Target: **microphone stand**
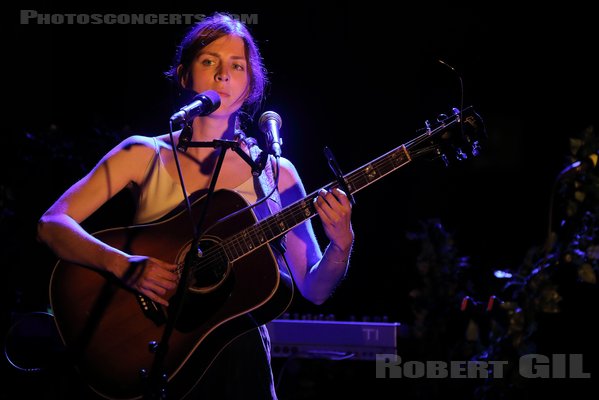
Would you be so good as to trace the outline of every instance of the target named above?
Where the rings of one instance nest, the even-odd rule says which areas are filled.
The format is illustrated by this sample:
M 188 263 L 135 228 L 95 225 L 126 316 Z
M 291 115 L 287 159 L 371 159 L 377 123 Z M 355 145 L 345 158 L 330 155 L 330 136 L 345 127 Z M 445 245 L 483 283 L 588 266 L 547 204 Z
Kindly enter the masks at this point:
M 226 150 L 231 149 L 250 165 L 253 176 L 259 176 L 264 168 L 267 160 L 268 153 L 264 151 L 259 155 L 256 162 L 240 148 L 240 143 L 234 140 L 218 139 L 208 142 L 193 142 L 188 136 L 178 147 L 181 151 L 186 151 L 187 147 L 209 147 L 222 149 L 216 164 L 206 197 L 205 203 L 197 225 L 192 243 L 185 257 L 180 282 L 169 306 L 168 318 L 160 342 L 150 341 L 149 350 L 155 353 L 154 360 L 149 374 L 142 372 L 148 380 L 147 390 L 144 394 L 144 400 L 167 400 L 167 386 L 168 376 L 163 371 L 164 360 L 168 351 L 168 342 L 183 308 L 184 298 L 187 291 L 188 276 L 192 265 L 197 263 L 202 254 L 199 244 L 201 235 L 201 228 L 205 220 L 225 156 Z

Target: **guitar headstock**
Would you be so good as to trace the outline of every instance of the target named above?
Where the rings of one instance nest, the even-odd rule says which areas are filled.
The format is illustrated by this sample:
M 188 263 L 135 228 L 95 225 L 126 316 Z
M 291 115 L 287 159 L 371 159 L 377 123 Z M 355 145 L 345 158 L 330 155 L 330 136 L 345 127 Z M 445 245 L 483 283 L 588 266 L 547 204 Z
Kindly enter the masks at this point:
M 485 127 L 482 119 L 470 105 L 462 110 L 453 107 L 450 115 L 440 114 L 435 122 L 425 121 L 425 126 L 422 134 L 406 144 L 406 146 L 413 158 L 427 156 L 432 159 L 441 159 L 447 167 L 455 162 L 461 161 L 475 157 L 480 154 L 486 135 Z

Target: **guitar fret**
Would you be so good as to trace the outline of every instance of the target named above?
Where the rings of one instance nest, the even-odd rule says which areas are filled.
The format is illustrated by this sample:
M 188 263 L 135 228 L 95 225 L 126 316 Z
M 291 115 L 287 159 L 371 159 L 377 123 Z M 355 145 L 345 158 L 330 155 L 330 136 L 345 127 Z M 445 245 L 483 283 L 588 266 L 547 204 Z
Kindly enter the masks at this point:
M 228 246 L 231 251 L 231 259 L 233 260 L 238 258 L 240 254 L 240 250 L 236 244 L 235 241 L 235 236 L 228 241 L 229 246 Z
M 275 218 L 273 217 L 269 217 L 265 222 L 265 228 L 269 229 L 268 230 L 266 233 L 268 238 L 271 239 L 277 236 L 277 231 L 276 233 L 273 229 Z
M 238 233 L 233 236 L 231 242 L 236 253 L 236 258 L 243 256 L 244 253 L 242 245 L 242 241 L 241 234 Z
M 278 234 L 284 233 L 287 229 L 287 225 L 285 219 L 276 217 L 278 218 L 275 218 L 277 223 L 276 226 L 279 231 Z
M 366 169 L 364 169 L 360 171 L 360 175 L 355 175 L 351 178 L 350 183 L 352 187 L 354 187 L 353 191 L 357 190 L 356 187 L 359 189 L 368 185 L 369 181 L 366 175 Z
M 368 182 L 369 183 L 375 181 L 378 177 L 378 173 L 376 168 L 371 164 L 369 164 L 364 170 L 364 175 Z
M 256 230 L 255 228 L 256 233 L 256 237 L 259 243 L 259 244 L 263 244 L 268 241 L 267 236 L 263 229 L 260 228 L 260 226 L 256 226 Z
M 350 193 L 348 194 L 354 193 L 356 189 L 354 185 L 351 181 L 347 180 L 349 181 L 346 181 L 347 187 Z
M 236 250 L 238 253 L 238 257 L 241 257 L 245 253 L 242 244 L 242 242 L 238 236 L 237 235 L 235 242 L 235 246 Z
M 289 217 L 291 224 L 287 224 L 287 226 L 291 225 L 293 226 L 300 222 L 304 220 L 303 214 L 304 216 L 304 214 L 301 207 L 301 202 L 298 206 L 291 209 L 291 214 Z
M 301 220 L 306 219 L 310 218 L 315 212 L 315 210 L 312 204 L 312 202 L 308 202 L 304 200 L 304 201 L 301 202 L 301 208 L 303 217 L 299 220 L 295 222 L 297 222 L 301 221 Z
M 241 257 L 264 244 L 269 242 L 274 236 L 269 236 L 265 228 L 269 228 L 269 225 L 260 223 L 249 227 L 242 231 L 234 235 L 227 240 L 223 242 L 223 247 L 226 255 L 229 260 L 235 260 Z
M 249 228 L 250 234 L 250 238 L 253 244 L 253 248 L 258 247 L 260 246 L 262 242 L 260 240 L 258 236 L 258 231 L 255 226 L 253 226 Z
M 242 252 L 242 255 L 246 253 L 250 250 L 249 246 L 245 240 L 246 238 L 242 236 L 239 237 L 239 242 L 240 248 Z
M 228 240 L 223 242 L 223 250 L 226 256 L 229 260 L 233 260 L 235 257 L 231 250 L 232 250 L 229 243 L 230 241 L 229 242 Z
M 390 172 L 394 170 L 394 168 L 392 164 L 383 162 L 379 162 L 381 163 L 377 163 L 377 167 L 376 168 L 377 171 L 379 176 L 381 176 L 385 175 Z
M 402 148 L 397 150 L 392 153 L 390 159 L 393 164 L 394 168 L 394 169 L 399 167 L 406 163 L 408 161 L 406 156 L 405 158 L 405 150 L 402 146 Z
M 247 230 L 244 230 L 242 235 L 241 237 L 243 242 L 248 250 L 248 251 L 253 249 L 254 247 L 254 245 L 252 239 Z
M 386 175 L 405 163 L 402 156 L 401 152 L 403 148 L 391 152 L 388 156 L 380 160 L 377 164 L 379 171 L 383 172 L 382 175 Z

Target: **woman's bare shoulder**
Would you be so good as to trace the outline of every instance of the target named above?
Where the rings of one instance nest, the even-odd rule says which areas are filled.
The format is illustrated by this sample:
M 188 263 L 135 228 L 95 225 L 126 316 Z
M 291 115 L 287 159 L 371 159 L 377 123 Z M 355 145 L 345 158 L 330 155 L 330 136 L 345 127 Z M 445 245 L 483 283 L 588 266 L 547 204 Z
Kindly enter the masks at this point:
M 136 135 L 132 135 L 122 140 L 108 155 L 109 157 L 118 153 L 127 157 L 141 157 L 145 158 L 149 157 L 156 152 L 157 145 L 160 145 L 161 140 L 155 137 L 137 134 Z
M 279 159 L 280 174 L 279 179 L 279 190 L 282 192 L 290 188 L 297 187 L 303 192 L 304 190 L 302 181 L 300 176 L 296 168 L 293 163 L 289 160 L 283 157 Z

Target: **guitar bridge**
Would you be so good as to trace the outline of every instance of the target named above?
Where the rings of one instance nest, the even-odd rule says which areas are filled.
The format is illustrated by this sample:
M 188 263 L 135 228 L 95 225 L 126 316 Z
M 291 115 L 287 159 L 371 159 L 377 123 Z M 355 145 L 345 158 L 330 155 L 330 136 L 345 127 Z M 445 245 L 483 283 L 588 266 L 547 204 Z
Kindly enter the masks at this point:
M 163 325 L 166 321 L 166 316 L 162 308 L 152 300 L 138 293 L 136 296 L 137 301 L 145 316 L 154 322 L 158 326 Z

